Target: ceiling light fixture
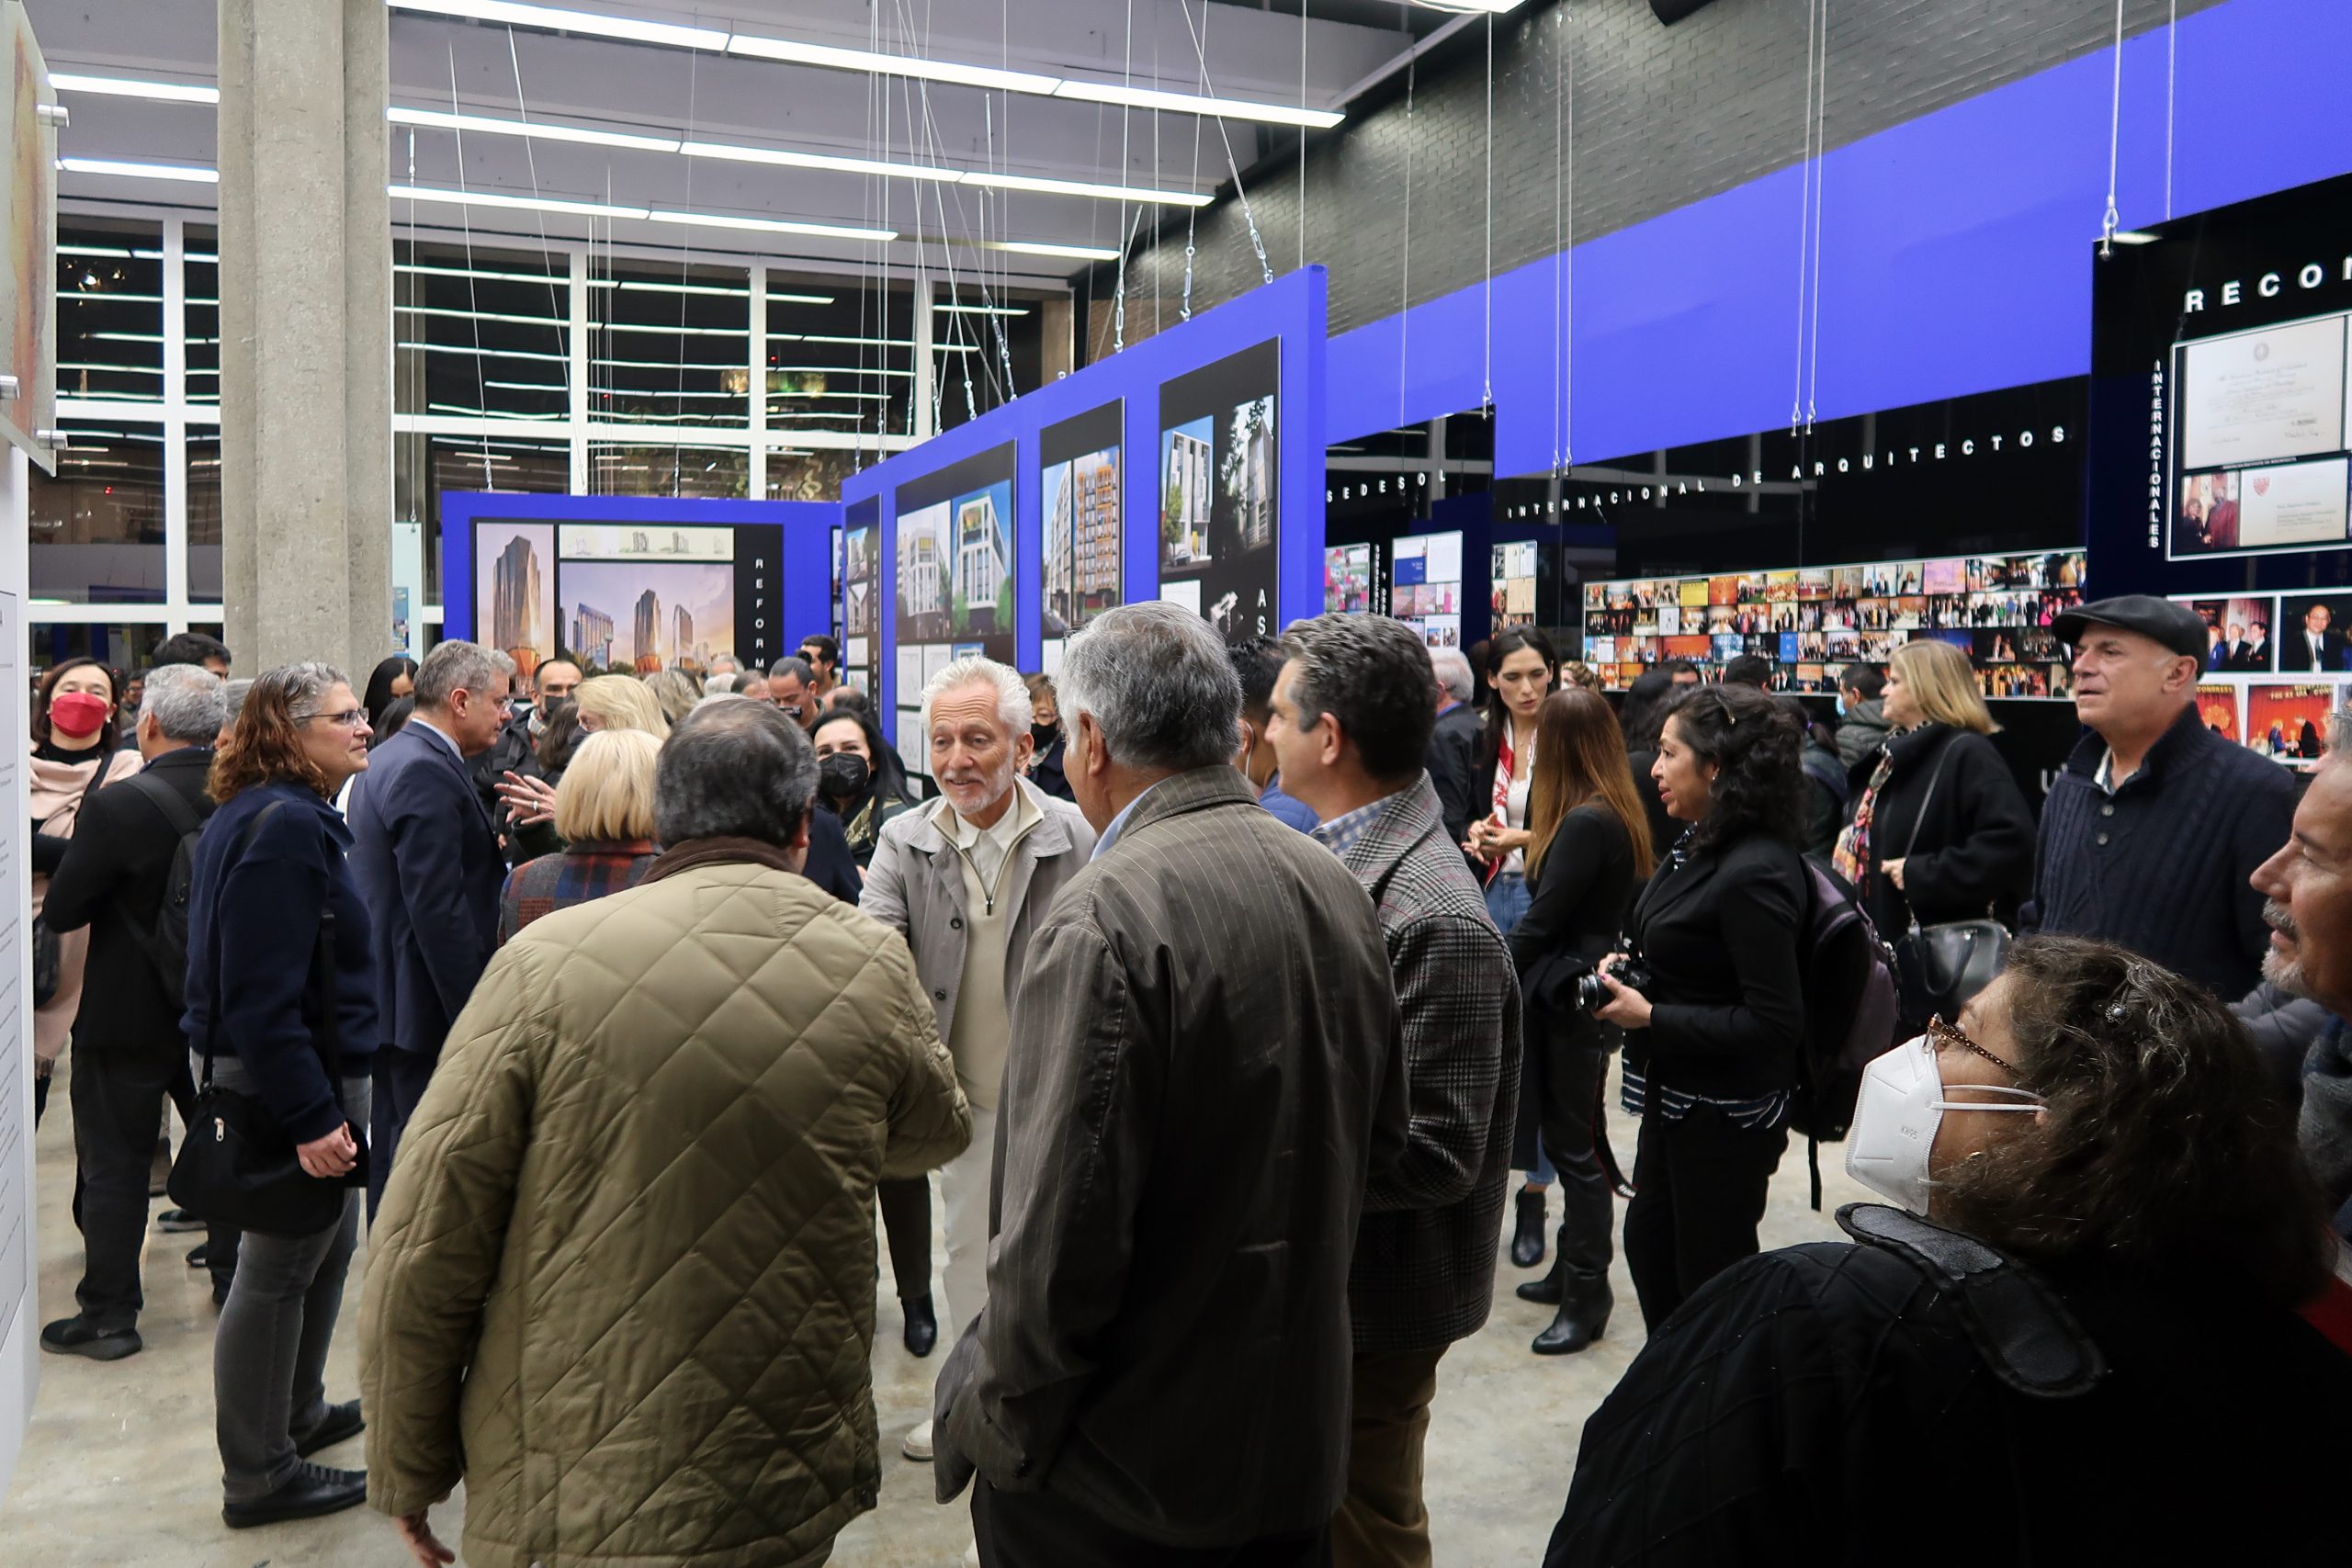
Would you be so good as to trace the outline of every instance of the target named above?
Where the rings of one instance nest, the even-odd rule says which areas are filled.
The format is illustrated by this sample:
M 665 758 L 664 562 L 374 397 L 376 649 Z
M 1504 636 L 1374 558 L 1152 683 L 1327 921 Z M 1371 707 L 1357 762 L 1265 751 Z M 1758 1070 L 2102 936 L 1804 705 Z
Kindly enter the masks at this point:
M 898 239 L 897 231 L 771 219 L 689 212 L 672 209 L 655 209 L 642 215 L 653 220 L 755 232 L 787 233 L 818 237 L 883 243 Z
M 988 89 L 1048 96 L 1059 85 L 1057 78 L 1035 73 L 802 42 L 796 40 L 737 33 L 728 40 L 727 51 L 732 54 L 820 67 L 918 78 Z
M 967 314 L 1014 317 L 1023 316 L 1029 313 L 1027 307 L 1011 307 L 985 305 L 955 304 L 935 300 L 933 307 L 933 311 Z
M 525 136 L 535 139 L 644 151 L 677 152 L 679 137 L 612 131 L 536 121 L 414 108 L 394 106 L 386 111 L 389 122 L 399 125 L 482 134 Z
M 548 212 L 612 219 L 645 219 L 647 209 L 563 198 L 511 196 L 496 192 L 449 190 L 392 183 L 386 187 L 391 198 L 431 203 Z
M 982 242 L 980 248 L 1008 253 L 1069 259 L 1112 261 L 1118 259 L 1120 252 L 1112 248 L 1031 242 Z
M 56 72 L 51 73 L 51 83 L 57 91 L 140 98 L 152 101 L 218 104 L 220 96 L 216 86 Z
M 734 144 L 685 141 L 676 150 L 687 155 L 855 174 L 956 183 L 967 177 L 962 171 L 938 167 Z
M 1212 196 L 1090 182 L 1073 181 L 971 170 L 963 175 L 963 185 L 1035 192 L 1115 199 L 1167 206 L 1203 208 L 1212 203 Z
M 214 184 L 220 180 L 217 170 L 208 167 L 107 159 L 61 157 L 55 161 L 59 171 L 78 174 Z
M 1341 112 L 1307 109 L 1293 106 L 1261 103 L 1072 79 L 1062 81 L 1053 93 L 1057 97 L 1119 106 L 1238 118 L 1313 129 L 1329 129 L 1340 123 L 1345 117 Z
M 696 50 L 725 51 L 729 34 L 721 30 L 497 0 L 386 0 L 390 9 L 469 20 L 503 23 L 526 28 Z

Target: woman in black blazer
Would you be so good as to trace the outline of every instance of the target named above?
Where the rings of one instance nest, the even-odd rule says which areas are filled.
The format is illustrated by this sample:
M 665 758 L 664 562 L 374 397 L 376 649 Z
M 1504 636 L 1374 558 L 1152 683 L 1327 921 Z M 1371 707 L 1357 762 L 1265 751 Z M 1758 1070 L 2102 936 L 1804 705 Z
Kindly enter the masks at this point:
M 1533 1169 L 1541 1146 L 1557 1171 L 1565 1201 L 1554 1267 L 1546 1278 L 1519 1286 L 1521 1299 L 1557 1305 L 1555 1322 L 1532 1342 L 1538 1355 L 1581 1351 L 1602 1333 L 1613 1303 L 1607 1275 L 1613 1250 L 1614 1213 L 1611 1186 L 1596 1151 L 1594 1120 L 1618 1032 L 1577 1005 L 1577 983 L 1615 943 L 1633 888 L 1650 870 L 1648 828 L 1614 715 L 1598 692 L 1566 685 L 1539 709 L 1526 861 L 1532 901 L 1509 939 L 1524 1000 L 1525 1030 L 1515 1167 Z
M 1893 732 L 1882 747 L 1852 770 L 1853 798 L 1832 858 L 1835 867 L 1857 890 L 1881 937 L 1893 943 L 1909 928 L 1988 917 L 2010 920 L 2031 888 L 2036 828 L 2031 811 L 1990 737 L 1996 730 L 1965 654 L 1948 643 L 1919 639 L 1898 646 L 1888 664 L 1883 705 Z M 1900 1020 L 1896 1039 L 1907 1039 L 1925 1025 L 1925 1018 Z
M 1628 942 L 1651 976 L 1638 990 L 1602 972 L 1611 997 L 1597 1016 L 1627 1031 L 1623 1081 L 1623 1109 L 1643 1119 L 1623 1245 L 1647 1326 L 1653 1333 L 1687 1297 L 1717 1272 L 1755 1253 L 1769 1180 L 1781 1156 L 1804 1019 L 1798 930 L 1808 902 L 1807 875 L 1798 851 L 1804 786 L 1795 724 L 1759 689 L 1721 684 L 1694 688 L 1677 702 L 1665 722 L 1653 774 L 1668 814 L 1690 826 L 1651 878 L 1627 924 Z

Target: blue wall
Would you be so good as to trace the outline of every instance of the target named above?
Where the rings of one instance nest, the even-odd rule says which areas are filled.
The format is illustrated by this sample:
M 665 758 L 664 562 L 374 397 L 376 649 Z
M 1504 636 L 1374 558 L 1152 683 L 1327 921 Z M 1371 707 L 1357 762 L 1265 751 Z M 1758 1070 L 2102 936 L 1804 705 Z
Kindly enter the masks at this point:
M 1830 418 L 2088 373 L 2093 250 L 2105 202 L 2114 53 L 2104 50 L 1831 152 L 1824 160 L 1815 413 Z M 1491 316 L 1498 476 L 1542 471 L 1568 456 L 1593 460 L 1771 428 L 1788 421 L 1798 379 L 1798 213 L 1803 174 L 1793 167 L 1494 278 Z M 2172 212 L 2183 214 L 2352 171 L 2352 0 L 2233 0 L 2178 22 Z M 1487 343 L 1480 288 L 1468 288 L 1335 338 L 1329 347 L 1327 444 L 1481 405 Z M 2118 188 L 2124 227 L 2165 219 L 2167 32 L 2160 28 L 2126 41 Z M 1572 299 L 1573 345 L 1555 349 L 1560 297 Z

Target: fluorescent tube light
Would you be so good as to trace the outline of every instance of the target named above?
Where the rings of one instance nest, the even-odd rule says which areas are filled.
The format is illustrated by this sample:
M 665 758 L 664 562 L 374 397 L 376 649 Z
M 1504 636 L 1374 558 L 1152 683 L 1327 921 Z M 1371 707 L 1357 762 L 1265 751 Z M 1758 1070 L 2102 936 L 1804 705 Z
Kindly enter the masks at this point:
M 648 43 L 694 50 L 725 51 L 729 38 L 726 31 L 497 0 L 386 0 L 389 6 L 396 10 Z
M 1342 122 L 1343 113 L 1130 86 L 1073 79 L 1063 81 L 1054 92 L 1057 97 L 1126 107 L 1199 114 L 1316 129 L 1329 129 Z
M 729 53 L 812 66 L 912 77 L 981 88 L 1042 95 L 1052 94 L 1058 84 L 1057 78 L 1033 73 L 803 42 L 797 40 L 737 33 L 726 43 Z
M 971 170 L 963 175 L 963 185 L 1129 201 L 1167 206 L 1203 208 L 1212 203 L 1212 196 L 1100 183 L 1046 178 Z
M 180 102 L 213 105 L 219 103 L 220 92 L 216 86 L 56 72 L 51 73 L 51 83 L 57 91 L 131 97 L 161 102 Z
M 786 233 L 870 242 L 888 242 L 898 239 L 897 231 L 770 219 L 687 212 L 656 208 L 649 212 L 630 214 L 656 220 L 756 232 Z
M 983 305 L 954 304 L 935 300 L 933 307 L 935 311 L 967 314 L 1014 317 L 1029 314 L 1028 308 Z
M 209 167 L 93 158 L 62 157 L 56 161 L 59 170 L 69 173 L 214 184 L 220 179 L 217 170 Z
M 521 119 L 414 108 L 395 106 L 387 110 L 387 119 L 393 124 L 464 132 L 526 137 L 534 139 L 636 150 L 675 152 L 679 148 L 679 137 L 612 131 Z
M 387 186 L 390 197 L 432 203 L 549 212 L 611 219 L 645 219 L 647 209 L 561 198 L 519 197 L 492 192 L 451 190 L 397 184 Z
M 685 141 L 676 150 L 687 155 L 863 175 L 901 177 L 953 183 L 965 177 L 960 171 L 938 167 L 743 145 Z
M 1072 259 L 1110 261 L 1118 259 L 1120 252 L 1114 248 L 1029 242 L 983 242 L 980 248 L 1009 253 Z

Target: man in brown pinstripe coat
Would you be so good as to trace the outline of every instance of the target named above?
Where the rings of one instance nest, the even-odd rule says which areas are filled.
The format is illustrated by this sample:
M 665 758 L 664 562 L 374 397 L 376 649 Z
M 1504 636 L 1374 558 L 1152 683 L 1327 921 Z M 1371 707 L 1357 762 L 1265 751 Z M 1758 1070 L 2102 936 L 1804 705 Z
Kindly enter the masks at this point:
M 1327 1562 L 1329 1523 L 1344 1492 L 1352 1346 L 1347 1285 L 1368 1179 L 1396 1162 L 1408 1134 L 1402 1045 L 1386 953 L 1372 900 L 1332 853 L 1264 813 L 1228 761 L 1238 746 L 1239 682 L 1210 627 L 1177 606 L 1155 602 L 1111 610 L 1069 643 L 1059 679 L 1070 784 L 1099 839 L 1092 862 L 1067 884 L 1033 942 L 1014 1002 L 1000 1117 L 986 1307 L 952 1352 L 937 1388 L 938 1495 L 951 1501 L 976 1472 L 974 1534 L 986 1568 L 1174 1568 L 1197 1562 L 1275 1568 Z

